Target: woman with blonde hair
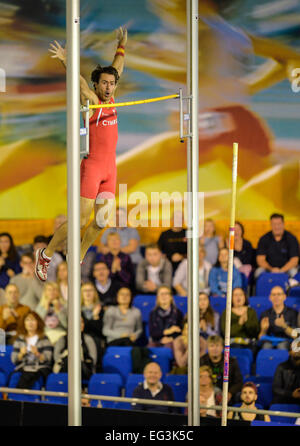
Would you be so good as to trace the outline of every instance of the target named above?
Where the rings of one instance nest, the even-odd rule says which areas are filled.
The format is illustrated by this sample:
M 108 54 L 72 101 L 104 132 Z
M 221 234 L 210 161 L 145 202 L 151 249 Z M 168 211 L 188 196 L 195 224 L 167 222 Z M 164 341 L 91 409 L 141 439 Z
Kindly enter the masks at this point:
M 149 329 L 150 337 L 149 346 L 166 346 L 171 347 L 174 339 L 181 334 L 182 328 L 183 314 L 175 305 L 171 290 L 168 286 L 161 285 L 157 291 L 156 304 L 155 308 L 151 312 L 149 318 Z
M 46 282 L 45 284 L 40 302 L 36 308 L 36 311 L 45 323 L 45 333 L 48 337 L 53 345 L 55 344 L 60 337 L 66 334 L 67 326 L 67 309 L 66 304 L 60 292 L 59 285 L 55 282 Z

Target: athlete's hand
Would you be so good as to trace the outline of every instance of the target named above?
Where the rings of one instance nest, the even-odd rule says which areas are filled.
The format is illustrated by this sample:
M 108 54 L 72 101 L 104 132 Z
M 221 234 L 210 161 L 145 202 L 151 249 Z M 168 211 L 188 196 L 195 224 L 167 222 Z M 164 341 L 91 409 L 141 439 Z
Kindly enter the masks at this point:
M 54 41 L 55 45 L 51 43 L 50 45 L 49 52 L 53 53 L 52 58 L 57 58 L 63 62 L 64 63 L 66 63 L 67 52 L 65 48 L 63 48 L 56 40 Z
M 127 29 L 122 27 L 119 27 L 116 31 L 118 43 L 120 45 L 125 46 L 127 42 Z

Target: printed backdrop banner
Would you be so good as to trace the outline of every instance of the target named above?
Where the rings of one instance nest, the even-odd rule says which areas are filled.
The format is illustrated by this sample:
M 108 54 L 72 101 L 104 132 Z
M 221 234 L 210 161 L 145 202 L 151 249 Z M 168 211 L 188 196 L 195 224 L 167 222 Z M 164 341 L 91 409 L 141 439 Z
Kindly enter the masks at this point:
M 266 220 L 272 212 L 283 212 L 288 220 L 297 220 L 299 205 L 299 147 L 300 139 L 298 86 L 295 69 L 300 68 L 300 1 L 288 2 L 254 0 L 212 1 L 200 0 L 199 5 L 199 191 L 205 192 L 205 216 L 221 220 L 229 217 L 233 141 L 239 143 L 237 219 Z M 58 60 L 50 57 L 49 44 L 55 39 L 65 46 L 65 0 L 3 0 L 0 5 L 0 53 L 1 85 L 0 100 L 0 219 L 49 219 L 66 212 L 66 92 L 65 70 Z M 116 47 L 115 28 L 126 25 L 129 35 L 125 58 L 126 66 L 116 93 L 116 101 L 138 100 L 177 93 L 181 86 L 185 91 L 186 71 L 186 25 L 185 0 L 81 0 L 81 73 L 89 82 L 91 72 L 97 64 L 108 65 L 112 62 Z M 173 100 L 118 109 L 119 139 L 117 148 L 118 184 L 126 185 L 128 195 L 141 191 L 150 201 L 151 192 L 184 193 L 187 187 L 186 168 L 186 146 L 179 141 L 179 100 Z

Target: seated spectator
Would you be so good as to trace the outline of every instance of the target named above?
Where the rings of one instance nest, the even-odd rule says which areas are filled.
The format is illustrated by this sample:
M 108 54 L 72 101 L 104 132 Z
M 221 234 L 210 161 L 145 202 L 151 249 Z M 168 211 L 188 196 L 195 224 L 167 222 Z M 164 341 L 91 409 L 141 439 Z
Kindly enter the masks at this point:
M 224 364 L 223 341 L 222 337 L 215 335 L 217 336 L 211 336 L 207 339 L 207 343 L 208 353 L 204 355 L 200 358 L 200 365 L 207 365 L 211 367 L 215 385 L 222 390 L 223 386 L 223 374 Z M 242 387 L 243 383 L 243 378 L 236 358 L 230 356 L 229 363 L 229 375 L 228 398 L 228 403 L 234 403 L 237 395 L 240 391 Z
M 93 284 L 88 282 L 81 286 L 81 307 L 82 315 L 84 323 L 84 332 L 89 335 L 93 338 L 96 344 L 99 355 L 102 350 L 102 341 L 103 337 L 102 333 L 103 319 L 104 312 L 101 304 L 99 301 L 98 294 Z
M 126 254 L 121 251 L 121 240 L 119 234 L 115 232 L 110 232 L 107 237 L 107 242 L 108 252 L 101 256 L 100 260 L 106 263 L 110 271 L 110 278 L 113 280 L 117 280 L 122 283 L 123 286 L 131 288 L 134 286 L 134 268 L 130 256 Z
M 300 344 L 299 340 L 295 340 L 289 347 L 289 356 L 288 360 L 284 362 L 279 364 L 276 369 L 273 381 L 272 389 L 273 393 L 273 397 L 272 404 L 296 404 L 300 405 Z
M 293 338 L 293 329 L 297 327 L 297 311 L 285 305 L 286 295 L 282 287 L 276 286 L 271 289 L 269 299 L 272 303 L 272 307 L 266 310 L 261 314 L 260 323 L 260 332 L 258 337 L 262 342 L 262 349 L 268 349 L 273 348 L 274 341 L 276 341 L 275 347 L 279 349 L 288 349 L 289 345 Z
M 174 339 L 173 344 L 173 350 L 175 362 L 170 373 L 171 374 L 187 374 L 188 370 L 187 371 L 188 359 L 188 326 L 187 317 L 184 318 L 182 333 Z M 200 335 L 199 343 L 200 357 L 206 353 L 206 341 Z
M 49 265 L 47 273 L 47 280 L 51 282 L 55 282 L 56 280 L 56 274 L 58 265 L 66 258 L 60 254 L 62 253 L 56 252 L 52 255 L 51 262 Z M 33 245 L 33 249 L 34 257 L 36 252 L 36 251 L 41 248 L 46 248 L 48 245 L 48 238 L 43 235 L 38 235 L 34 238 Z
M 206 251 L 206 255 L 205 260 L 207 260 L 211 265 L 215 265 L 218 259 L 219 250 L 224 247 L 224 241 L 222 236 L 217 236 L 216 233 L 215 222 L 211 219 L 206 219 L 204 223 L 204 231 L 203 235 L 200 239 L 200 243 L 205 246 L 204 247 Z
M 99 249 L 102 254 L 107 254 L 109 250 L 107 243 L 107 238 L 108 234 L 113 233 L 118 233 L 120 237 L 121 243 L 121 252 L 130 256 L 133 265 L 135 270 L 137 265 L 142 259 L 140 247 L 140 236 L 138 230 L 135 228 L 127 226 L 127 219 L 126 210 L 123 208 L 116 208 L 116 227 L 112 227 L 108 228 L 103 232 Z
M 134 389 L 132 397 L 136 398 L 154 400 L 174 401 L 174 397 L 172 388 L 169 385 L 161 383 L 162 373 L 160 366 L 156 362 L 151 362 L 146 365 L 144 369 L 144 382 L 140 384 Z M 140 410 L 152 412 L 178 413 L 177 408 L 166 406 L 135 403 L 132 403 L 132 408 L 135 410 Z
M 209 366 L 205 365 L 200 367 L 199 372 L 199 387 L 200 401 L 200 405 L 211 406 L 222 406 L 222 390 L 214 385 L 214 381 L 213 377 L 212 370 Z M 200 409 L 200 417 L 208 417 L 206 416 L 214 417 L 219 417 L 223 414 L 221 411 L 217 411 L 214 409 Z
M 59 287 L 60 293 L 64 299 L 65 303 L 67 303 L 68 297 L 68 266 L 66 261 L 62 261 L 57 267 L 56 276 L 56 281 Z
M 92 280 L 97 291 L 100 301 L 103 306 L 115 305 L 117 304 L 116 297 L 118 290 L 122 287 L 122 283 L 119 280 L 110 278 L 110 271 L 107 265 L 104 261 L 100 261 L 95 263 L 93 267 L 93 276 Z
M 244 237 L 244 227 L 238 220 L 235 224 L 234 243 L 234 264 L 239 271 L 249 277 L 254 265 L 255 261 L 255 252 L 250 241 L 246 240 Z
M 60 293 L 59 287 L 56 282 L 45 282 L 44 288 L 40 303 L 36 308 L 36 312 L 37 312 L 44 322 L 45 326 L 45 333 L 48 337 L 53 345 L 55 344 L 60 337 L 66 335 L 67 325 L 67 308 L 64 300 Z
M 214 311 L 210 304 L 209 298 L 206 293 L 200 292 L 199 297 L 199 307 L 200 329 L 200 334 L 205 340 L 210 336 L 219 334 L 220 329 L 219 324 L 220 317 L 218 313 Z
M 97 350 L 96 345 L 92 337 L 85 333 L 84 332 L 84 320 L 81 316 L 81 375 L 83 380 L 89 380 L 96 371 L 97 357 Z M 67 335 L 60 338 L 56 343 L 54 349 L 54 361 L 55 363 L 53 369 L 54 373 L 68 373 L 68 337 Z
M 160 286 L 157 292 L 156 307 L 150 312 L 149 319 L 149 328 L 150 338 L 149 347 L 162 346 L 172 347 L 173 340 L 180 335 L 182 330 L 183 316 L 182 312 L 176 307 L 170 288 L 166 286 Z
M 214 296 L 226 297 L 227 289 L 228 263 L 229 256 L 229 252 L 227 248 L 222 248 L 219 253 L 218 262 L 210 271 L 209 278 L 209 284 L 211 295 Z M 233 264 L 233 269 L 232 288 L 242 287 L 242 279 L 241 274 Z
M 184 259 L 179 265 L 175 273 L 173 280 L 173 287 L 176 291 L 176 294 L 182 296 L 187 296 L 187 290 L 188 284 L 187 271 L 188 267 L 187 263 L 187 259 Z M 211 269 L 211 264 L 205 260 L 206 251 L 200 244 L 199 251 L 199 291 L 209 294 L 209 288 L 208 283 L 209 273 Z
M 12 344 L 16 338 L 17 333 L 21 328 L 24 317 L 29 313 L 30 309 L 28 306 L 23 305 L 19 303 L 19 290 L 17 286 L 13 284 L 8 284 L 5 289 L 5 297 L 6 303 L 0 307 L 0 329 L 5 330 L 6 339 L 6 343 L 10 345 Z
M 21 272 L 20 259 L 18 254 L 12 237 L 9 233 L 4 232 L 0 234 L 0 288 L 4 289 L 9 282 L 12 277 Z
M 10 283 L 14 284 L 18 287 L 20 294 L 20 303 L 29 307 L 33 310 L 35 309 L 39 302 L 42 294 L 43 289 L 43 285 L 40 280 L 37 279 L 35 273 L 35 262 L 33 254 L 30 251 L 21 255 L 20 264 L 22 271 L 10 279 Z
M 38 314 L 32 311 L 30 311 L 22 321 L 18 332 L 18 336 L 13 345 L 13 350 L 11 356 L 11 361 L 16 365 L 14 372 L 20 372 L 21 374 L 20 378 L 16 387 L 21 388 L 29 389 L 33 387 L 34 383 L 42 377 L 44 384 L 48 375 L 52 372 L 53 356 L 53 348 L 50 341 L 44 332 L 44 324 Z
M 145 254 L 145 258 L 138 264 L 136 274 L 136 288 L 139 293 L 150 294 L 154 294 L 161 285 L 165 285 L 171 288 L 172 280 L 172 267 L 171 263 L 168 259 L 163 257 L 162 253 L 159 248 L 157 244 L 151 244 L 146 247 Z
M 243 385 L 241 393 L 240 398 L 242 402 L 241 408 L 257 410 L 257 408 L 255 405 L 258 396 L 258 392 L 255 383 L 251 382 L 247 382 Z M 269 422 L 271 421 L 269 415 L 264 415 L 252 413 L 240 412 L 228 412 L 228 419 L 242 420 L 249 421 L 262 421 Z
M 296 236 L 285 230 L 284 219 L 283 215 L 279 214 L 272 214 L 270 218 L 271 227 L 271 231 L 265 234 L 259 239 L 256 258 L 258 267 L 255 273 L 256 279 L 262 272 L 283 273 L 287 273 L 291 278 L 297 273 L 299 258 L 299 246 Z
M 158 240 L 157 244 L 162 252 L 172 264 L 173 272 L 174 273 L 179 265 L 187 255 L 187 248 L 186 231 L 183 227 L 182 212 L 173 212 L 173 224 L 171 228 L 165 231 L 161 232 L 160 236 Z
M 259 324 L 256 312 L 253 308 L 250 307 L 245 291 L 241 288 L 234 288 L 232 294 L 231 326 L 230 331 L 231 338 L 230 341 L 231 347 L 239 347 L 252 348 L 255 350 L 256 343 L 259 332 Z M 223 311 L 221 318 L 221 335 L 225 338 L 226 310 Z
M 108 307 L 104 314 L 103 323 L 103 334 L 106 338 L 107 342 L 107 346 L 133 346 L 141 335 L 143 331 L 142 316 L 139 309 L 131 306 L 132 304 L 132 293 L 130 289 L 122 286 L 117 293 L 117 306 L 112 306 Z

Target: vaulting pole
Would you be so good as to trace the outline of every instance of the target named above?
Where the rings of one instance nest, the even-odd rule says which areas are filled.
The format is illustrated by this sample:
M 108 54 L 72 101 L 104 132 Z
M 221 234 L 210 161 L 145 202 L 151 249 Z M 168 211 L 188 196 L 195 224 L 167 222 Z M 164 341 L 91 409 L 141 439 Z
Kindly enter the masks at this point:
M 68 408 L 68 426 L 81 426 L 81 337 L 80 316 L 81 312 L 80 299 L 80 280 L 81 276 L 80 263 L 80 17 L 80 0 L 66 0 L 67 12 L 67 48 L 68 52 L 67 61 L 67 185 L 68 191 L 67 195 L 68 205 L 68 242 L 67 246 L 68 254 L 68 365 L 68 387 L 69 391 Z
M 232 183 L 231 212 L 229 234 L 229 255 L 228 266 L 227 287 L 226 310 L 225 330 L 224 349 L 224 359 L 223 382 L 222 416 L 222 426 L 227 426 L 227 417 L 228 395 L 229 373 L 230 343 L 231 318 L 232 296 L 232 285 L 233 267 L 234 245 L 235 219 L 236 199 L 237 175 L 238 149 L 238 144 L 234 142 L 233 147 Z

